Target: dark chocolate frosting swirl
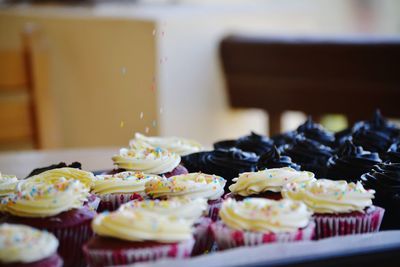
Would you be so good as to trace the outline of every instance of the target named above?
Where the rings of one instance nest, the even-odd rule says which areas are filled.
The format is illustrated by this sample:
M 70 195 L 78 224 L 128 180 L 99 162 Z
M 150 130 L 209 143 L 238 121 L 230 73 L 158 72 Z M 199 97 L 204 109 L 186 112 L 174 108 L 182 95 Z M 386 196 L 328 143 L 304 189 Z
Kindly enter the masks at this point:
M 287 145 L 293 144 L 295 141 L 297 134 L 297 132 L 295 131 L 290 131 L 288 132 L 287 132 L 272 136 L 271 139 L 276 147 L 279 149 L 284 146 Z
M 345 180 L 349 182 L 352 182 L 360 180 L 361 175 L 371 170 L 373 166 L 381 162 L 381 160 L 378 154 L 373 152 L 364 151 L 362 147 L 354 145 L 351 140 L 346 140 L 344 144 L 340 148 L 336 155 L 330 158 L 327 165 L 328 167 L 327 178 L 331 179 L 340 180 Z
M 238 176 L 239 173 L 251 171 L 255 171 L 257 163 L 259 157 L 255 153 L 249 152 L 245 152 L 236 148 L 228 149 L 219 149 L 212 151 L 195 153 L 182 157 L 182 161 L 185 167 L 191 172 L 197 172 L 199 171 L 205 173 L 218 175 L 226 179 L 228 187 L 232 183 L 232 179 Z
M 297 132 L 299 133 L 303 133 L 304 136 L 308 139 L 314 140 L 318 142 L 323 145 L 332 147 L 334 144 L 335 139 L 333 134 L 325 130 L 321 125 L 314 122 L 313 122 L 311 117 L 307 117 L 309 118 L 301 125 L 297 128 Z
M 387 151 L 393 141 L 391 137 L 383 132 L 364 127 L 362 127 L 352 134 L 352 139 L 354 144 L 358 146 L 361 146 L 368 151 L 381 153 Z
M 400 142 L 395 142 L 397 143 L 392 144 L 389 148 L 387 152 L 383 154 L 384 160 L 387 161 L 394 163 L 400 163 Z
M 290 167 L 297 170 L 300 170 L 300 166 L 294 163 L 289 156 L 281 156 L 275 145 L 274 147 L 270 149 L 271 150 L 267 152 L 260 156 L 257 165 L 258 170 L 261 170 L 273 168 Z
M 273 141 L 268 138 L 268 137 L 251 132 L 251 134 L 246 136 L 241 137 L 235 141 L 236 140 L 227 140 L 221 141 L 214 143 L 214 148 L 216 149 L 220 148 L 227 149 L 235 147 L 244 151 L 257 153 L 255 154 L 259 155 L 262 154 L 270 150 L 273 145 Z
M 361 128 L 365 128 L 370 130 L 373 131 L 377 131 L 382 133 L 386 135 L 391 138 L 395 138 L 400 136 L 400 130 L 395 124 L 390 122 L 385 118 L 382 115 L 379 109 L 377 109 L 374 114 L 372 119 L 368 121 L 362 121 L 355 124 L 353 128 L 353 132 L 355 132 Z
M 362 179 L 364 184 L 367 189 L 372 189 L 376 191 L 374 200 L 373 201 L 375 205 L 385 208 L 385 213 L 382 224 L 381 229 L 387 230 L 388 229 L 400 229 L 400 163 L 380 163 L 382 164 L 375 165 L 371 171 L 362 175 Z
M 299 135 L 296 139 L 294 143 L 285 147 L 282 153 L 282 155 L 291 157 L 292 161 L 300 165 L 302 170 L 310 171 L 314 173 L 318 177 L 324 177 L 326 170 L 326 164 L 329 158 L 332 156 L 333 152 L 331 148 L 323 145 L 314 140 L 308 139 L 303 136 L 305 135 Z

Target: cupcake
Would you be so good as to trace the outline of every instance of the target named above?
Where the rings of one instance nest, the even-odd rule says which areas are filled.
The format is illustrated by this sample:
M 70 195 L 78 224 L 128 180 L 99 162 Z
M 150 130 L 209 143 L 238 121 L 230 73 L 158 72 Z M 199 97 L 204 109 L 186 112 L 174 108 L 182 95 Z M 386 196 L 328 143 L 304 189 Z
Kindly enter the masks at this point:
M 159 147 L 166 150 L 179 155 L 182 156 L 201 151 L 203 148 L 201 144 L 193 140 L 186 139 L 177 137 L 148 137 L 139 133 L 135 133 L 135 139 L 130 142 L 136 143 L 137 140 L 145 142 L 149 144 L 154 147 Z
M 5 224 L 0 224 L 0 265 L 4 267 L 60 267 L 63 265 L 63 261 L 57 253 L 58 241 L 54 235 L 45 231 L 41 231 L 28 226 L 3 223 Z
M 281 200 L 281 190 L 287 183 L 302 182 L 307 182 L 315 180 L 313 173 L 306 171 L 298 171 L 289 167 L 284 167 L 282 168 L 266 169 L 266 170 L 255 172 L 249 172 L 240 174 L 239 177 L 234 179 L 235 183 L 228 187 L 232 195 L 237 199 L 242 199 L 249 196 L 256 197 L 262 197 Z
M 192 199 L 181 197 L 174 198 L 171 198 L 167 200 L 151 200 L 139 201 L 137 200 L 126 203 L 121 206 L 119 210 L 143 210 L 157 214 L 184 219 L 190 221 L 194 229 L 193 234 L 195 241 L 192 252 L 192 256 L 199 255 L 211 250 L 213 243 L 213 239 L 209 228 L 212 221 L 210 218 L 203 216 L 208 208 L 207 200 L 203 198 Z
M 145 196 L 145 183 L 150 180 L 159 176 L 153 175 L 145 174 L 141 172 L 131 172 L 127 171 L 111 175 L 97 175 L 91 192 L 101 199 L 100 200 L 98 210 L 99 212 L 107 210 L 110 211 L 116 210 L 120 205 L 129 201 L 136 199 L 142 200 Z
M 140 171 L 148 174 L 163 175 L 167 177 L 175 175 L 187 173 L 187 169 L 180 164 L 182 158 L 178 155 L 160 147 L 154 147 L 142 141 L 137 140 L 130 142 L 130 148 L 121 148 L 119 154 L 113 156 L 112 159 L 118 168 L 118 172 L 127 171 Z
M 328 169 L 327 174 L 327 178 L 337 180 L 345 180 L 349 182 L 355 182 L 361 179 L 361 175 L 369 171 L 376 164 L 382 162 L 377 153 L 372 153 L 368 151 L 364 151 L 360 146 L 356 146 L 348 139 L 339 149 L 337 153 L 332 157 L 328 160 L 327 167 Z
M 89 189 L 78 180 L 62 178 L 54 178 L 50 181 L 46 180 L 37 181 L 37 184 L 27 180 L 19 184 L 16 192 L 2 199 L 0 205 L 7 214 L 6 222 L 11 223 L 28 225 L 38 229 L 46 230 L 54 234 L 58 239 L 60 243 L 58 251 L 64 260 L 64 266 L 85 266 L 82 255 L 81 246 L 92 234 L 90 227 L 90 223 L 96 212 L 92 210 L 84 204 L 89 194 Z
M 53 164 L 45 167 L 37 168 L 31 171 L 31 173 L 25 178 L 28 178 L 32 176 L 37 175 L 46 171 L 63 168 L 70 168 L 81 169 L 81 163 L 77 162 L 74 162 L 68 165 L 64 162 L 61 162 L 57 164 Z
M 302 202 L 285 199 L 278 201 L 260 198 L 248 198 L 242 201 L 237 201 L 231 198 L 223 202 L 219 216 L 222 219 L 212 224 L 211 229 L 219 249 L 223 250 L 236 247 L 247 246 L 255 246 L 268 243 L 285 242 L 291 242 L 305 240 L 311 240 L 314 235 L 314 224 L 311 219 L 312 214 Z
M 305 138 L 316 141 L 321 144 L 326 146 L 333 147 L 334 145 L 335 138 L 333 134 L 325 130 L 321 125 L 314 122 L 313 122 L 311 117 L 308 117 L 306 121 L 301 125 L 297 128 L 297 133 L 302 134 L 303 134 Z
M 274 145 L 280 150 L 283 146 L 293 144 L 298 134 L 297 131 L 289 131 L 287 132 L 286 132 L 272 136 L 271 139 L 272 140 Z
M 153 261 L 164 258 L 185 258 L 190 256 L 194 242 L 192 232 L 191 223 L 187 220 L 165 215 L 157 214 L 140 209 L 134 210 L 119 210 L 109 213 L 102 213 L 96 216 L 92 223 L 92 228 L 96 234 L 82 247 L 90 267 L 99 267 L 115 265 L 130 264 L 146 261 Z
M 385 215 L 382 224 L 382 229 L 400 229 L 400 163 L 381 163 L 373 167 L 371 171 L 361 176 L 366 188 L 372 189 L 376 191 L 375 196 L 374 203 L 384 208 L 385 208 Z
M 375 192 L 372 190 L 366 190 L 360 182 L 354 183 L 348 183 L 344 180 L 336 181 L 325 179 L 320 179 L 312 182 L 304 183 L 291 183 L 286 185 L 282 192 L 283 198 L 304 202 L 313 213 L 316 224 L 316 235 L 317 239 L 336 236 L 374 232 L 378 232 L 384 213 L 384 209 L 373 205 L 372 201 Z
M 391 138 L 398 138 L 400 135 L 400 128 L 398 128 L 395 124 L 390 122 L 385 118 L 381 114 L 380 110 L 376 110 L 374 114 L 372 119 L 369 121 L 362 121 L 355 124 L 353 128 L 353 132 L 355 132 L 363 128 L 363 129 L 367 129 L 371 131 L 380 132 L 386 135 Z
M 185 197 L 193 199 L 200 198 L 204 198 L 208 200 L 209 209 L 208 214 L 211 219 L 216 219 L 220 205 L 222 201 L 221 197 L 224 193 L 224 188 L 226 181 L 222 177 L 200 173 L 190 173 L 181 175 L 173 176 L 169 178 L 162 177 L 150 180 L 145 185 L 145 191 L 148 196 L 155 199 L 167 199 L 173 197 Z
M 282 156 L 275 145 L 269 151 L 261 155 L 257 163 L 257 169 L 260 170 L 275 168 L 289 167 L 294 169 L 296 170 L 300 170 L 300 166 L 294 163 L 289 156 Z
M 300 165 L 302 170 L 313 172 L 317 177 L 324 177 L 326 173 L 326 164 L 328 160 L 332 155 L 333 151 L 330 147 L 322 145 L 316 141 L 309 139 L 305 138 L 304 135 L 298 135 L 296 139 L 293 144 L 286 146 L 285 147 L 281 155 L 289 156 L 296 163 Z
M 246 152 L 236 148 L 232 148 L 228 150 L 222 149 L 217 149 L 213 151 L 194 153 L 183 157 L 182 160 L 185 167 L 191 172 L 201 172 L 220 176 L 227 180 L 227 185 L 232 184 L 232 179 L 238 176 L 241 172 L 255 171 L 258 160 L 259 157 L 254 153 Z
M 393 142 L 394 140 L 389 136 L 383 132 L 382 132 L 367 128 L 360 128 L 359 130 L 355 131 L 352 135 L 352 140 L 355 145 L 363 147 L 366 150 L 373 152 L 377 152 L 379 153 L 386 152 Z
M 237 148 L 247 152 L 252 152 L 258 155 L 260 155 L 270 150 L 273 145 L 273 141 L 268 138 L 268 137 L 251 132 L 251 134 L 246 136 L 241 137 L 236 140 L 226 140 L 218 142 L 214 144 L 214 148 L 217 149 L 221 148 L 224 149 Z

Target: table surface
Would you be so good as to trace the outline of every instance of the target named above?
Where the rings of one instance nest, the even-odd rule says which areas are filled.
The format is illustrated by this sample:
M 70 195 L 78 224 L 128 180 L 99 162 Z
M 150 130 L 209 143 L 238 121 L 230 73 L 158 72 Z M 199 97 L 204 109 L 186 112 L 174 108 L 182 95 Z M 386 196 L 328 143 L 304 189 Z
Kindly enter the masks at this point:
M 119 148 L 115 147 L 109 147 L 105 148 L 72 149 L 54 150 L 32 151 L 4 152 L 0 153 L 0 172 L 4 174 L 10 174 L 15 175 L 19 178 L 25 178 L 34 168 L 42 167 L 61 162 L 69 164 L 75 161 L 82 163 L 82 168 L 85 170 L 94 171 L 112 169 L 113 165 L 111 158 L 114 154 L 118 152 Z

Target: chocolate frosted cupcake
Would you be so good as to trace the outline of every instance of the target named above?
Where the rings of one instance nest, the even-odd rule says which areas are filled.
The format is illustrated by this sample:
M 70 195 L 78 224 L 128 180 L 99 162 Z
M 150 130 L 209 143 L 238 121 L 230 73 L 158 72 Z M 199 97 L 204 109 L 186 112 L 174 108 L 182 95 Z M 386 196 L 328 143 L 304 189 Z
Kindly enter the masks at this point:
M 379 206 L 385 208 L 385 214 L 382 226 L 383 229 L 400 229 L 400 163 L 382 163 L 377 165 L 368 173 L 362 175 L 362 179 L 366 187 L 367 188 L 376 190 L 375 196 L 374 203 Z
M 251 132 L 251 134 L 246 136 L 240 137 L 239 139 L 235 140 L 226 140 L 218 142 L 214 144 L 214 148 L 217 149 L 221 148 L 224 149 L 237 148 L 247 152 L 253 152 L 258 155 L 260 155 L 270 150 L 273 145 L 273 141 L 268 138 L 268 137 Z
M 258 170 L 261 170 L 273 168 L 290 167 L 296 170 L 300 170 L 300 166 L 294 163 L 289 156 L 281 156 L 276 146 L 273 146 L 269 151 L 261 155 L 258 161 L 257 166 Z
M 232 179 L 238 176 L 239 173 L 250 171 L 255 171 L 258 160 L 259 157 L 254 153 L 249 152 L 245 152 L 239 149 L 233 148 L 228 150 L 224 149 L 218 149 L 213 151 L 196 153 L 186 156 L 182 157 L 182 161 L 185 167 L 191 172 L 201 172 L 210 174 L 214 174 L 222 177 L 226 179 L 228 187 L 232 183 Z
M 391 145 L 386 153 L 383 153 L 383 158 L 386 162 L 387 161 L 395 163 L 400 163 L 400 142 L 397 142 Z
M 45 231 L 41 231 L 24 225 L 10 224 L 5 223 L 0 225 L 0 265 L 4 267 L 60 267 L 63 265 L 63 261 L 57 253 L 58 241 L 54 235 Z
M 328 169 L 327 178 L 338 180 L 345 180 L 349 182 L 354 182 L 360 180 L 361 175 L 371 170 L 374 165 L 380 163 L 381 161 L 378 154 L 367 151 L 364 151 L 362 147 L 356 146 L 348 139 L 340 148 L 336 155 L 330 158 L 327 165 Z
M 289 131 L 287 132 L 272 136 L 271 139 L 276 147 L 280 150 L 283 146 L 292 144 L 294 143 L 297 136 L 297 132 L 295 131 Z
M 321 144 L 332 147 L 334 144 L 335 138 L 333 134 L 325 130 L 321 125 L 314 122 L 313 122 L 311 117 L 307 117 L 309 118 L 301 125 L 297 128 L 297 132 L 302 134 L 308 139 L 310 139 L 316 141 Z
M 331 148 L 323 145 L 313 140 L 304 138 L 304 135 L 299 135 L 296 139 L 294 143 L 285 147 L 282 153 L 283 155 L 288 156 L 296 163 L 300 165 L 302 170 L 310 171 L 314 173 L 318 177 L 324 177 L 326 173 L 326 164 L 329 158 L 332 156 L 333 152 Z
M 369 121 L 362 121 L 355 124 L 353 128 L 353 132 L 355 132 L 360 129 L 362 128 L 372 130 L 370 131 L 375 131 L 380 132 L 386 135 L 391 138 L 395 138 L 400 136 L 400 128 L 398 128 L 395 124 L 388 121 L 387 119 L 382 116 L 380 111 L 376 110 L 374 114 L 372 119 Z

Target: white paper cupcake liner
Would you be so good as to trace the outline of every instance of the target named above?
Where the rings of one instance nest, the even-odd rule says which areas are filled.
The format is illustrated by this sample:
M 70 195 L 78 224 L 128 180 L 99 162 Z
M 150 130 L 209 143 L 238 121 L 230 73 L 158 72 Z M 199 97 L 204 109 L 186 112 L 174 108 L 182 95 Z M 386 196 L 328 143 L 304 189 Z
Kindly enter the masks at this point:
M 175 258 L 177 259 L 190 257 L 194 243 L 194 238 L 189 240 L 174 244 L 161 244 L 157 246 L 144 248 L 134 248 L 117 250 L 93 249 L 89 249 L 85 245 L 83 249 L 90 267 L 101 267 L 117 265 L 123 265 L 132 264 L 138 262 L 153 261 L 164 258 Z
M 320 239 L 329 237 L 346 235 L 366 233 L 379 231 L 382 220 L 384 213 L 384 209 L 376 206 L 372 206 L 363 214 L 358 214 L 352 215 L 340 214 L 336 215 L 315 214 L 314 217 L 316 224 L 316 239 Z
M 221 221 L 216 221 L 211 226 L 212 233 L 217 244 L 219 250 L 223 250 L 231 248 L 246 246 L 257 246 L 262 244 L 271 243 L 283 243 L 307 240 L 312 240 L 314 236 L 315 232 L 315 222 L 310 222 L 308 226 L 302 229 L 300 229 L 294 232 L 280 233 L 264 233 L 245 231 L 231 229 L 227 226 Z

